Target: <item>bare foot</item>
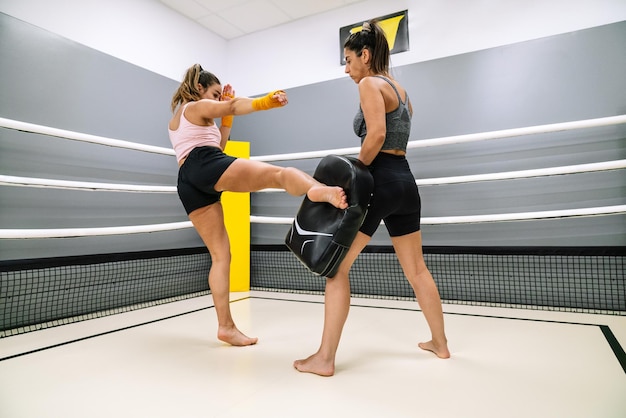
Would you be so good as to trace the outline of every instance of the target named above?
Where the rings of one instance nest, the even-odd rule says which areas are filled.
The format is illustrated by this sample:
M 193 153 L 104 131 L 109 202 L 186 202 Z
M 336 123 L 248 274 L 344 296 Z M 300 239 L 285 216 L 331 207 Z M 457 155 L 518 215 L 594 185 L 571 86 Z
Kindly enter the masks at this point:
M 254 337 L 255 338 L 248 337 L 241 332 L 235 327 L 219 327 L 217 336 L 219 340 L 220 340 L 234 346 L 245 346 L 257 344 L 258 338 Z
M 437 345 L 432 340 L 430 341 L 417 344 L 421 349 L 433 352 L 436 355 L 440 358 L 445 359 L 450 358 L 450 353 L 446 344 Z
M 311 373 L 316 374 L 320 376 L 329 377 L 334 375 L 335 368 L 333 362 L 324 361 L 319 355 L 315 354 L 305 359 L 293 361 L 295 362 L 293 364 L 295 369 L 301 372 L 307 373 Z
M 307 195 L 310 200 L 314 202 L 327 202 L 340 209 L 345 209 L 348 207 L 347 198 L 345 192 L 341 187 L 335 186 L 330 186 L 320 185 L 318 186 L 314 186 L 309 189 Z

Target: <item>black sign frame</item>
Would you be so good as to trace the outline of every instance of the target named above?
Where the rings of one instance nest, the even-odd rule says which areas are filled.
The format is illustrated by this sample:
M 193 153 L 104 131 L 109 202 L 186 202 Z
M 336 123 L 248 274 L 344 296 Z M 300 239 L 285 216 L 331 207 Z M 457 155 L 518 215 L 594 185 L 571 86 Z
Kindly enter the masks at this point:
M 390 44 L 390 54 L 394 54 L 407 51 L 409 50 L 408 9 L 376 18 L 383 28 Z M 353 24 L 339 28 L 340 65 L 345 65 L 344 49 L 343 46 L 346 40 L 353 30 L 360 30 L 363 24 L 363 22 Z M 393 33 L 395 29 L 395 35 L 394 39 L 389 39 Z

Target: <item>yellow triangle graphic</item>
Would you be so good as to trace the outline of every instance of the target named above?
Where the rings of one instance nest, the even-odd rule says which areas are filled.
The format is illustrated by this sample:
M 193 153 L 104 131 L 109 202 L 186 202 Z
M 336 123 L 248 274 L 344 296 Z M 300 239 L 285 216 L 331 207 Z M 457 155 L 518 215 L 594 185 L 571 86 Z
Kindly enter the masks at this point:
M 401 15 L 395 17 L 389 18 L 378 22 L 385 34 L 388 41 L 390 51 L 393 50 L 399 26 L 400 21 L 406 16 Z M 358 32 L 362 30 L 362 26 L 351 28 L 350 33 Z
M 399 26 L 400 21 L 405 17 L 402 15 L 391 18 L 383 20 L 379 23 L 385 34 L 387 38 L 389 45 L 389 49 L 393 50 Z

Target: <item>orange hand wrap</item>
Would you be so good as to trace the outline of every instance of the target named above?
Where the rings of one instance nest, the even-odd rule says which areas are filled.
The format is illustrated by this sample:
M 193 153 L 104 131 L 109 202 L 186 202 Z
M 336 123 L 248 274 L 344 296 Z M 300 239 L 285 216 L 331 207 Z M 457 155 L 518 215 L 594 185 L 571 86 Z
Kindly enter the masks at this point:
M 226 115 L 228 116 L 223 116 L 221 119 L 221 126 L 230 128 L 232 125 L 234 117 L 233 115 Z
M 231 128 L 233 123 L 234 115 L 226 115 L 221 118 L 221 126 Z M 227 101 L 231 100 L 235 97 L 234 92 L 230 87 L 229 85 L 227 91 L 225 87 L 225 89 L 222 95 L 221 101 Z
M 266 110 L 282 106 L 281 102 L 272 96 L 279 94 L 284 94 L 285 92 L 281 90 L 277 90 L 269 93 L 265 96 L 260 98 L 253 99 L 252 106 L 255 111 Z

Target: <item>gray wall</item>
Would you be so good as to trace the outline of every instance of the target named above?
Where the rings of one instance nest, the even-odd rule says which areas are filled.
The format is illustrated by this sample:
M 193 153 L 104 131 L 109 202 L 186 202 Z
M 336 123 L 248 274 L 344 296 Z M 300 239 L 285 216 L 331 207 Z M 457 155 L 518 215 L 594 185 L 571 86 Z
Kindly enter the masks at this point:
M 170 148 L 166 124 L 170 116 L 169 103 L 177 82 L 99 52 L 4 14 L 0 14 L 0 117 L 79 132 Z M 177 165 L 174 157 L 115 148 L 0 128 L 0 173 L 7 175 L 83 181 L 154 185 L 175 185 Z M 176 194 L 148 194 L 74 191 L 45 188 L 32 188 L 0 186 L 0 228 L 78 228 L 135 225 L 183 221 L 187 219 Z M 0 258 L 6 260 L 203 246 L 194 230 L 190 229 L 174 232 L 87 238 L 14 240 L 0 240 Z
M 408 90 L 414 109 L 412 140 L 473 133 L 626 114 L 626 21 L 585 30 L 396 68 L 392 71 Z M 410 150 L 408 156 L 416 178 L 428 178 L 541 168 L 626 158 L 626 125 L 538 135 Z M 458 185 L 421 187 L 424 217 L 430 217 L 554 210 L 626 204 L 626 172 L 620 171 Z M 343 79 L 290 89 L 290 105 L 283 109 L 238 119 L 233 127 L 233 137 L 251 140 L 252 156 L 358 146 L 358 139 L 352 132 L 352 119 L 358 107 L 357 86 L 347 77 Z M 536 246 L 626 246 L 626 216 L 616 216 L 467 225 L 424 226 L 424 245 Z M 298 209 L 292 198 L 273 194 L 255 194 L 252 199 L 252 214 L 288 216 Z M 252 244 L 280 243 L 289 227 L 253 224 Z M 385 228 L 381 227 L 374 238 L 373 244 L 389 244 Z M 312 173 L 318 159 L 291 163 Z
M 397 68 L 393 72 L 408 90 L 415 110 L 412 140 L 614 115 L 626 113 L 626 22 L 576 32 Z M 166 127 L 170 114 L 168 101 L 179 83 L 73 42 L 0 13 L 0 117 L 169 148 Z M 409 151 L 409 157 L 416 177 L 421 178 L 537 168 L 626 158 L 626 126 L 497 140 Z M 177 168 L 174 158 L 65 140 L 0 128 L 0 174 L 87 181 L 174 186 Z M 625 204 L 626 178 L 623 171 L 461 185 L 421 187 L 424 217 L 515 212 Z M 259 155 L 358 146 L 350 125 L 358 104 L 356 85 L 348 77 L 289 90 L 290 105 L 285 108 L 236 118 L 232 138 L 250 141 L 252 155 Z M 135 225 L 187 220 L 176 195 L 91 192 L 0 186 L 0 228 L 60 228 Z M 424 227 L 425 245 L 590 245 L 626 245 L 624 215 L 560 220 Z M 105 237 L 40 240 L 0 240 L 0 259 L 5 260 L 202 246 L 197 234 L 192 229 L 173 232 Z M 252 215 L 294 216 L 301 200 L 282 194 L 257 193 L 252 196 Z M 281 244 L 288 226 L 252 224 L 252 244 Z M 312 173 L 317 160 L 289 162 Z M 373 243 L 388 244 L 385 228 L 380 228 Z

